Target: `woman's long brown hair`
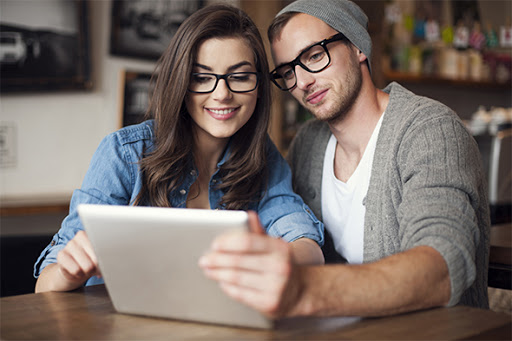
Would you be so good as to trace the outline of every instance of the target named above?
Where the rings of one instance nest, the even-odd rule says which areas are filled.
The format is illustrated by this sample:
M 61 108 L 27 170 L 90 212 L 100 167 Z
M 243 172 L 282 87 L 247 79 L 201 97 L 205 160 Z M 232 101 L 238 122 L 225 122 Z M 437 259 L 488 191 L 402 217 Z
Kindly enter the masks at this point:
M 154 88 L 148 109 L 148 116 L 155 119 L 155 148 L 142 158 L 139 163 L 143 178 L 142 189 L 135 200 L 134 205 L 147 205 L 165 207 L 170 207 L 169 194 L 178 189 L 193 164 L 193 122 L 185 106 L 188 85 L 199 45 L 206 40 L 212 38 L 243 38 L 253 50 L 257 71 L 261 74 L 258 89 L 258 101 L 254 112 L 248 122 L 231 137 L 231 154 L 228 160 L 220 169 L 221 179 L 218 187 L 224 194 L 219 205 L 227 209 L 247 209 L 251 203 L 258 201 L 266 187 L 268 178 L 265 151 L 267 147 L 267 131 L 270 113 L 270 88 L 268 63 L 262 39 L 256 26 L 246 13 L 235 7 L 223 4 L 218 4 L 205 7 L 197 11 L 184 21 L 172 39 L 169 46 L 160 59 L 152 78 Z

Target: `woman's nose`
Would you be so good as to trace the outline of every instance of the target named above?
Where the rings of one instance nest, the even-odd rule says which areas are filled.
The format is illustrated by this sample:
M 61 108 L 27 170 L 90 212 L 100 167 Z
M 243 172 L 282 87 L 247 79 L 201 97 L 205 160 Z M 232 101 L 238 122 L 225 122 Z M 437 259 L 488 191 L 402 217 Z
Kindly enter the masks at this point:
M 229 88 L 225 79 L 220 79 L 218 82 L 216 87 L 212 93 L 213 100 L 214 99 L 219 101 L 223 101 L 228 100 L 232 98 L 232 93 Z

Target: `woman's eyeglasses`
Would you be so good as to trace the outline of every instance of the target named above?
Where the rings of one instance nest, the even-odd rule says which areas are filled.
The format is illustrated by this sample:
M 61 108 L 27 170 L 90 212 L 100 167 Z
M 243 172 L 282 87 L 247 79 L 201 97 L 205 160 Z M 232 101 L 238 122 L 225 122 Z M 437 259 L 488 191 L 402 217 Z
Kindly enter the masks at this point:
M 235 93 L 240 93 L 251 92 L 257 88 L 259 79 L 259 73 L 255 72 L 236 72 L 222 75 L 211 73 L 192 73 L 189 84 L 188 91 L 195 93 L 212 93 L 216 88 L 220 79 L 223 79 L 226 83 L 229 90 Z

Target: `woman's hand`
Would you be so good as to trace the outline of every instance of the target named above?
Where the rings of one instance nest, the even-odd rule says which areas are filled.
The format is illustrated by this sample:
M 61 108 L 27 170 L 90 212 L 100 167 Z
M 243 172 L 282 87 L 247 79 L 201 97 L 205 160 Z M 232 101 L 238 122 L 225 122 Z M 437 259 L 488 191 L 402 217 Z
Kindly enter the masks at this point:
M 57 263 L 48 265 L 42 272 L 36 284 L 36 292 L 49 291 L 66 291 L 75 289 L 79 287 L 92 276 L 101 276 L 99 271 L 97 258 L 95 254 L 89 239 L 84 231 L 79 231 L 75 236 L 57 255 Z
M 75 236 L 57 256 L 57 263 L 59 267 L 59 272 L 67 281 L 82 284 L 91 277 L 95 275 L 100 275 L 99 271 L 97 258 L 95 254 L 89 239 L 84 231 L 79 231 Z

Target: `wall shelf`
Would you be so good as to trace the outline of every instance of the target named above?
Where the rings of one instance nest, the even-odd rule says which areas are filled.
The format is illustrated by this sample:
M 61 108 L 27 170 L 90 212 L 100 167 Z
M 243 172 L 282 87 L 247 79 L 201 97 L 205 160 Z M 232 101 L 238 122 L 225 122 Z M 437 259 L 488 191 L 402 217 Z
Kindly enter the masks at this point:
M 479 81 L 456 79 L 450 79 L 437 76 L 431 76 L 417 75 L 408 73 L 392 71 L 383 72 L 385 78 L 390 81 L 394 81 L 412 83 L 435 85 L 467 87 L 492 89 L 501 90 L 512 89 L 512 83 L 500 83 L 488 81 Z

